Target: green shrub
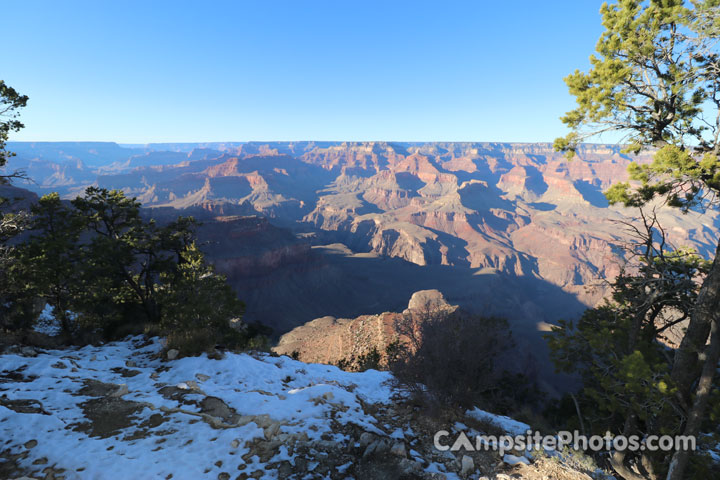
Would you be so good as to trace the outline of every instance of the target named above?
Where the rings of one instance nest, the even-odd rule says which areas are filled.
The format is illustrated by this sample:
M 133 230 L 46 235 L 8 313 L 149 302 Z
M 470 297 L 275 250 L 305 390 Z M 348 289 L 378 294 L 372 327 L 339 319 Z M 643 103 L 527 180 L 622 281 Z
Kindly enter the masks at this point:
M 360 372 L 372 369 L 377 370 L 383 369 L 382 357 L 376 347 L 373 347 L 368 353 L 357 356 L 352 355 L 348 358 L 344 358 L 338 361 L 336 365 L 343 370 L 350 371 Z
M 216 343 L 216 338 L 214 333 L 211 329 L 205 328 L 193 328 L 195 329 L 173 331 L 168 333 L 166 339 L 166 350 L 176 349 L 183 356 L 195 356 L 204 353 L 213 353 Z

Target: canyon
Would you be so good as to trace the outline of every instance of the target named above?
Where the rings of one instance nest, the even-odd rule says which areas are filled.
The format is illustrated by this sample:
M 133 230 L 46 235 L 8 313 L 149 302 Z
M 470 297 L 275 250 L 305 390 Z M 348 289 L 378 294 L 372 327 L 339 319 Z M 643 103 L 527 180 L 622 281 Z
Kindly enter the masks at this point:
M 651 152 L 636 157 L 623 153 L 618 145 L 584 144 L 571 162 L 545 144 L 495 143 L 333 142 L 272 142 L 124 145 L 111 143 L 11 142 L 8 148 L 17 153 L 9 167 L 24 170 L 34 183 L 16 184 L 39 194 L 57 190 L 65 199 L 74 198 L 90 185 L 122 190 L 144 203 L 148 215 L 161 219 L 193 214 L 201 223 L 199 238 L 207 255 L 228 278 L 247 305 L 247 319 L 271 325 L 277 337 L 308 321 L 327 316 L 343 318 L 402 311 L 413 292 L 437 288 L 451 304 L 473 311 L 508 317 L 519 340 L 535 343 L 540 334 L 560 318 L 574 318 L 603 299 L 607 292 L 604 281 L 615 277 L 628 257 L 622 247 L 632 236 L 622 222 L 632 222 L 638 211 L 608 204 L 602 193 L 613 183 L 627 180 L 626 167 L 632 161 L 649 162 Z M 668 207 L 658 207 L 658 216 L 673 245 L 694 247 L 707 258 L 714 250 L 720 223 L 716 212 L 683 214 Z

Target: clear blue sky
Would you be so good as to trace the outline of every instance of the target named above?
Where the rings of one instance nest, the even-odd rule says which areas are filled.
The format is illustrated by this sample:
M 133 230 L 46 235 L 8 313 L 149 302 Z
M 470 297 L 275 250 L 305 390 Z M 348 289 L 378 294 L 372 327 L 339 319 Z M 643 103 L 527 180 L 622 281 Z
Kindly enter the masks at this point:
M 203 1 L 65 1 L 5 0 L 2 5 L 4 46 L 0 64 L 0 78 L 31 98 L 22 118 L 27 127 L 10 140 L 105 140 L 125 143 L 264 140 L 551 141 L 566 131 L 558 118 L 575 104 L 561 79 L 576 68 L 585 69 L 601 30 L 599 9 L 602 2 L 591 0 L 535 1 L 315 1 L 311 0 Z

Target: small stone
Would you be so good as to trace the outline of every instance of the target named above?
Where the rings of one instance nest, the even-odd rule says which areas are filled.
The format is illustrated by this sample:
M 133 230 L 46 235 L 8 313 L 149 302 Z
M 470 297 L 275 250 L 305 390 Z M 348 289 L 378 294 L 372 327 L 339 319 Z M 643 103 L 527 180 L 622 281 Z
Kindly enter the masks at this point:
M 24 444 L 24 447 L 27 449 L 31 449 L 37 446 L 38 442 L 35 440 L 30 440 Z
M 66 364 L 61 361 L 59 361 L 51 365 L 52 368 L 60 369 L 64 369 L 68 368 Z
M 309 461 L 305 458 L 301 457 L 297 457 L 296 459 L 295 457 L 295 463 L 296 471 L 298 472 L 302 472 L 306 471 L 307 467 L 307 462 Z
M 136 367 L 137 366 L 136 362 L 132 360 L 127 360 L 125 364 L 128 368 Z
M 465 455 L 463 455 L 461 462 L 461 475 L 465 476 L 469 474 L 473 471 L 474 471 L 474 463 L 473 459 L 469 456 Z
M 20 353 L 24 356 L 36 357 L 39 353 L 32 347 L 27 346 L 23 346 L 20 351 Z
M 209 415 L 219 420 L 229 420 L 234 416 L 232 411 L 223 400 L 217 397 L 207 396 L 200 403 L 200 408 L 201 412 Z
M 397 442 L 391 447 L 390 452 L 392 454 L 396 456 L 402 457 L 406 457 L 406 450 L 405 446 L 403 442 Z
M 282 443 L 277 441 L 269 441 L 263 442 L 257 444 L 254 450 L 255 454 L 259 457 L 261 462 L 266 463 L 267 461 L 278 453 L 278 449 L 282 446 Z
M 400 459 L 399 466 L 403 476 L 408 477 L 412 476 L 414 477 L 419 477 L 421 472 L 423 471 L 422 465 L 418 462 L 406 458 Z
M 510 454 L 505 454 L 503 458 L 503 462 L 510 465 L 515 465 L 519 463 L 523 463 L 524 464 L 529 465 L 529 460 L 523 456 L 517 456 Z
M 320 449 L 324 451 L 325 452 L 320 452 L 320 455 L 327 454 L 327 452 L 329 452 L 337 449 L 338 445 L 337 443 L 331 440 L 321 440 L 316 442 L 315 441 L 315 446 Z
M 218 480 L 230 480 L 230 474 L 226 472 L 220 472 L 222 473 L 218 474 Z
M 385 440 L 380 440 L 377 445 L 375 449 L 375 454 L 382 454 L 388 451 L 389 451 L 390 447 L 389 443 Z
M 255 415 L 252 420 L 259 428 L 263 428 L 264 429 L 268 427 L 272 424 L 272 421 L 268 414 L 262 414 L 260 415 Z
M 366 458 L 372 455 L 376 449 L 379 443 L 378 439 L 368 445 L 363 454 L 363 458 Z
M 368 432 L 364 432 L 360 435 L 359 440 L 359 442 L 361 447 L 365 447 L 375 440 L 376 436 L 372 433 Z
M 276 435 L 279 430 L 281 423 L 279 422 L 273 422 L 273 423 L 268 426 L 268 427 L 264 429 L 265 439 L 269 440 Z
M 118 388 L 114 392 L 109 395 L 112 397 L 121 397 L 124 395 L 129 393 L 129 389 L 127 385 L 128 384 L 121 384 L 117 386 Z
M 240 444 L 239 440 L 236 439 L 231 442 L 231 446 L 233 449 L 237 449 L 240 445 Z
M 211 378 L 209 375 L 206 375 L 201 373 L 197 373 L 195 376 L 200 382 L 204 382 Z
M 249 423 L 254 421 L 254 416 L 252 415 L 243 415 L 238 418 L 237 417 L 236 424 L 238 426 L 243 426 Z
M 167 351 L 166 355 L 168 360 L 174 360 L 178 357 L 179 353 L 180 352 L 176 349 L 171 349 Z
M 293 472 L 293 467 L 288 461 L 284 461 L 278 466 L 277 470 L 278 478 L 290 478 Z

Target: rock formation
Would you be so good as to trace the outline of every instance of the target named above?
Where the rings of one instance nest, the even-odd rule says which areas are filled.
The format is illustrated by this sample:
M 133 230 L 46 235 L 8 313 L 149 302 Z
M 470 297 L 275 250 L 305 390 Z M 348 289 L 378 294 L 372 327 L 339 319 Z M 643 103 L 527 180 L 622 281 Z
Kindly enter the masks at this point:
M 456 311 L 458 307 L 449 305 L 439 290 L 423 290 L 413 294 L 406 309 L 401 313 L 387 312 L 375 315 L 363 315 L 353 319 L 338 319 L 329 316 L 316 319 L 296 328 L 282 336 L 273 351 L 282 355 L 292 355 L 305 362 L 314 363 L 336 364 L 342 360 L 361 357 L 375 350 L 383 354 L 389 345 L 397 340 L 407 341 L 397 329 L 397 323 L 404 317 L 415 323 L 423 320 L 423 316 L 429 312 L 446 315 Z

